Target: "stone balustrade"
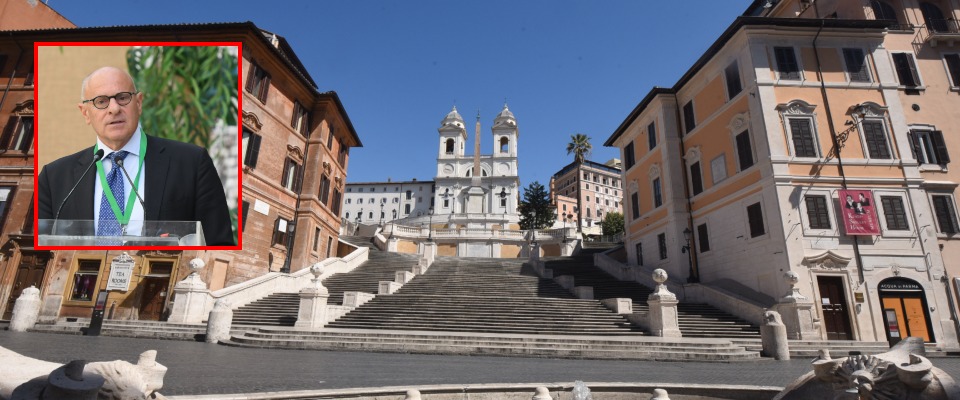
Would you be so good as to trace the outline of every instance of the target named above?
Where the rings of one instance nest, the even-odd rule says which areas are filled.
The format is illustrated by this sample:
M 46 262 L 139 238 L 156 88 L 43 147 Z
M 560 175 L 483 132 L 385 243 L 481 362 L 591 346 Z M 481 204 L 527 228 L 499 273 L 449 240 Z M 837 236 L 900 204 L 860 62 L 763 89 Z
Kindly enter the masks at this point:
M 534 231 L 526 230 L 506 230 L 498 228 L 491 229 L 481 228 L 436 228 L 431 230 L 426 227 L 418 227 L 393 224 L 388 224 L 380 234 L 389 237 L 418 242 L 426 241 L 429 237 L 437 241 L 482 240 L 494 240 L 502 243 L 523 244 L 534 240 L 541 244 L 556 243 L 567 241 L 574 241 L 576 237 L 575 228 L 538 230 Z

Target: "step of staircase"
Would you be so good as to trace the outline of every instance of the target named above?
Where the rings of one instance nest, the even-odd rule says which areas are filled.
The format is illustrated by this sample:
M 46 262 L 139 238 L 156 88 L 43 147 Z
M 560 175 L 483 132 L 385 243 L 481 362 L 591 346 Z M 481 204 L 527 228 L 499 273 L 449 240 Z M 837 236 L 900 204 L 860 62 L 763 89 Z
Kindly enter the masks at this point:
M 161 321 L 123 320 L 104 320 L 101 331 L 101 336 L 149 338 L 176 340 L 203 341 L 206 334 L 206 324 L 192 324 L 174 323 Z M 30 332 L 54 333 L 80 335 L 84 333 L 90 323 L 89 318 L 83 318 L 73 322 L 59 321 L 54 324 L 37 324 Z M 231 327 L 231 335 L 240 335 L 257 328 L 253 326 L 235 325 Z
M 289 328 L 269 328 L 265 327 L 234 336 L 224 344 L 244 347 L 326 350 L 352 350 L 433 354 L 489 355 L 507 356 L 594 359 L 665 360 L 680 361 L 685 360 L 730 362 L 757 360 L 759 355 L 727 340 L 707 339 L 668 339 L 638 336 L 613 336 L 607 337 L 585 336 L 525 335 L 413 331 L 358 330 L 352 329 L 325 329 L 321 331 L 311 331 Z
M 833 340 L 789 340 L 789 350 L 792 358 L 809 358 L 818 357 L 820 349 L 827 349 L 833 358 L 837 358 L 846 357 L 852 355 L 872 355 L 882 353 L 889 351 L 890 345 L 886 342 L 853 341 Z M 730 339 L 734 344 L 741 346 L 750 351 L 762 352 L 762 345 L 760 341 L 755 339 Z

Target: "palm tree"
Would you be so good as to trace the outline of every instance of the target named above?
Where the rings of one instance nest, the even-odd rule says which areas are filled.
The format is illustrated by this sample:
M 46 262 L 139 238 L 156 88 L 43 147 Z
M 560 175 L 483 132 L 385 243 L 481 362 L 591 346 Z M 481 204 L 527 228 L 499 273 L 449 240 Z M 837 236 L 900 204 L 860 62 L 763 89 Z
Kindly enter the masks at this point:
M 577 227 L 577 232 L 582 232 L 582 223 L 581 184 L 580 182 L 582 178 L 581 173 L 581 167 L 586 156 L 589 156 L 592 150 L 592 146 L 590 143 L 590 137 L 583 134 L 578 133 L 571 136 L 571 141 L 567 145 L 567 154 L 574 154 L 575 160 L 577 164 L 577 216 L 578 220 Z

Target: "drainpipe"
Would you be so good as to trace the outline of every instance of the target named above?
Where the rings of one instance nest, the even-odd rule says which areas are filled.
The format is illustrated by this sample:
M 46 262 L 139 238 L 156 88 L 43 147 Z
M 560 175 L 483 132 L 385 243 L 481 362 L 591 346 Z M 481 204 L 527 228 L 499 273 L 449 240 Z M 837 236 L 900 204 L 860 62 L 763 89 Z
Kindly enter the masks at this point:
M 686 152 L 684 139 L 686 126 L 678 130 L 679 141 L 681 153 L 681 175 L 683 179 L 684 196 L 686 201 L 687 215 L 687 227 L 691 232 L 691 239 L 688 251 L 690 255 L 690 263 L 687 281 L 689 283 L 700 283 L 699 262 L 696 243 L 694 235 L 691 197 L 687 182 L 688 182 L 686 162 L 683 158 Z M 676 93 L 674 93 L 674 98 L 676 106 L 676 116 L 679 128 L 682 121 L 679 100 Z
M 820 19 L 821 24 L 812 43 L 815 57 L 817 76 L 820 83 L 820 89 L 822 97 L 824 101 L 824 106 L 831 138 L 835 154 L 838 164 L 838 171 L 840 175 L 842 188 L 846 191 L 847 185 L 841 154 L 841 147 L 838 139 L 833 121 L 832 113 L 823 77 L 817 42 L 824 26 L 824 20 Z M 855 257 L 858 267 L 858 273 L 859 283 L 864 283 L 863 263 L 859 247 L 859 235 L 850 235 L 853 239 L 853 246 Z

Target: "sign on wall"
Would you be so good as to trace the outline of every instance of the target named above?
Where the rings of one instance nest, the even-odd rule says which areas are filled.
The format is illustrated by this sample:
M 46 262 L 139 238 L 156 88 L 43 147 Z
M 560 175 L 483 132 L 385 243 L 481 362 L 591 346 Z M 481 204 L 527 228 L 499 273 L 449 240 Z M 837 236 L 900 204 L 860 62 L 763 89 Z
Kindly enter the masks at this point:
M 871 190 L 839 190 L 839 196 L 841 208 L 841 213 L 845 229 L 847 235 L 880 235 L 880 229 Z
M 113 290 L 128 291 L 130 282 L 133 274 L 134 259 L 126 253 L 124 253 L 112 259 L 110 272 L 106 289 L 108 291 Z

